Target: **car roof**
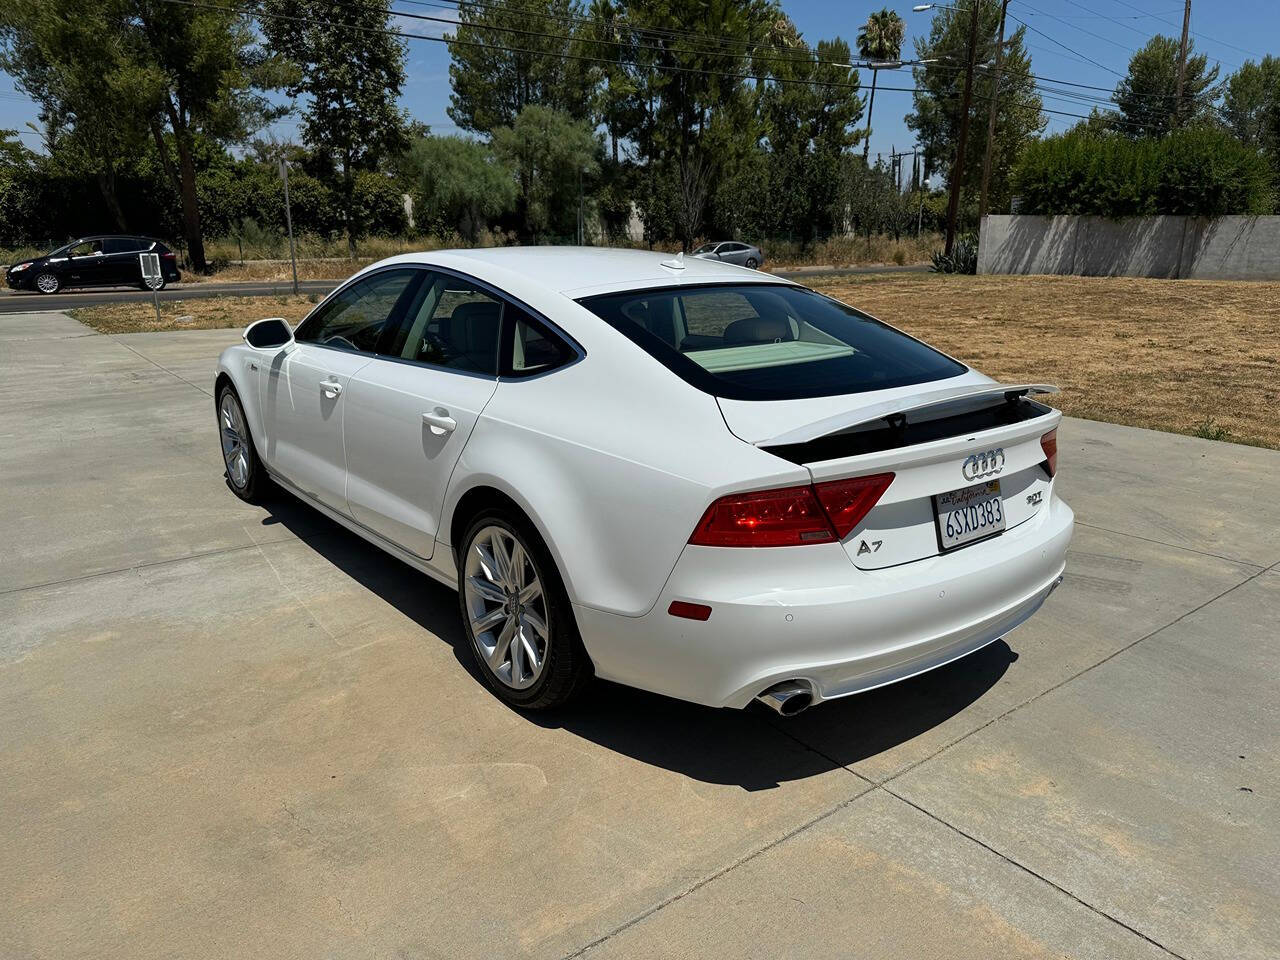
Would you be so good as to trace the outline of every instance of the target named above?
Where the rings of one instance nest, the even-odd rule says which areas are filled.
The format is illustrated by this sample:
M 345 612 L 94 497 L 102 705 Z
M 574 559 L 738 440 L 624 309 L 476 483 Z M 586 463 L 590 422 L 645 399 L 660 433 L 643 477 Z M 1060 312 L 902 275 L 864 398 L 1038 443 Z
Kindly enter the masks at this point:
M 696 258 L 682 258 L 683 268 L 674 267 L 678 255 L 657 251 L 596 247 L 531 246 L 445 250 L 402 255 L 381 263 L 408 262 L 451 268 L 503 286 L 502 281 L 515 279 L 574 298 L 600 293 L 702 283 L 781 283 L 780 278 L 743 267 Z

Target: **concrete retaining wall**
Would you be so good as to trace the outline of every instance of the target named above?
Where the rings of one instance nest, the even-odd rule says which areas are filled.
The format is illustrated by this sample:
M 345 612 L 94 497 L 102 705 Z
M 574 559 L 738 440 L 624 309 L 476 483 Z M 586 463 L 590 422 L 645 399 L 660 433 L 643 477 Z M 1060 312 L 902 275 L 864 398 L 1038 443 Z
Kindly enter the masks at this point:
M 1269 280 L 1280 279 L 1280 216 L 1230 216 L 1218 218 L 1167 216 L 1132 218 L 1116 221 L 1098 217 L 1070 216 L 991 215 L 985 218 L 981 228 L 978 272 L 988 274 L 1060 274 L 1090 276 L 1127 276 L 1173 278 Z

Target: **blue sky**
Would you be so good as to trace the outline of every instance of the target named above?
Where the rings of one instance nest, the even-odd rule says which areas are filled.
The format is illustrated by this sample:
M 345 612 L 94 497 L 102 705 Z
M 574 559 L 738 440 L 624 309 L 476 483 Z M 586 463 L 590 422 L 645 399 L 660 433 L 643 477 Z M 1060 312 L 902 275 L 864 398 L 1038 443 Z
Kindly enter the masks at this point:
M 1011 0 L 1009 14 L 1026 22 L 1033 70 L 1041 78 L 1112 88 L 1125 71 L 1130 55 L 1157 32 L 1178 36 L 1183 6 L 1175 0 Z M 1233 0 L 1211 4 L 1203 0 L 1193 0 L 1192 29 L 1195 49 L 1221 64 L 1223 78 L 1246 60 L 1280 52 L 1280 8 L 1274 0 Z M 401 101 L 410 114 L 443 134 L 455 130 L 446 113 L 449 95 L 447 47 L 441 43 L 409 40 L 406 84 Z M 885 3 L 784 0 L 784 7 L 809 43 L 839 35 L 853 43 L 859 24 Z M 913 138 L 902 119 L 912 106 L 910 93 L 878 90 L 871 147 L 873 153 L 913 147 Z M 0 73 L 0 127 L 25 129 L 25 123 L 36 120 L 35 107 L 15 90 L 12 79 Z M 933 13 L 912 13 L 912 3 L 890 2 L 909 25 L 903 56 L 911 56 L 913 37 L 927 30 Z M 1088 113 L 1088 106 L 1046 97 L 1043 106 L 1072 113 Z M 881 73 L 882 85 L 911 86 L 909 70 Z M 446 26 L 406 20 L 406 29 L 416 33 L 442 33 Z M 278 123 L 273 132 L 281 139 L 295 138 L 296 120 Z M 1075 122 L 1073 118 L 1050 115 L 1049 132 L 1059 131 Z M 28 133 L 23 140 L 34 148 L 39 144 L 38 136 Z M 411 11 L 435 14 L 427 7 L 405 7 Z

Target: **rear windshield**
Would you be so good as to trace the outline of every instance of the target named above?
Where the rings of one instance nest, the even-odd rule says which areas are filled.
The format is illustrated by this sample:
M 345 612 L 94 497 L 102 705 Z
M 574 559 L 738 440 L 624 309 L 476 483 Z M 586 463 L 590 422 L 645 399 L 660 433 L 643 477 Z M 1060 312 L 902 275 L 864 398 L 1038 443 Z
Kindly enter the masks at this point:
M 583 298 L 578 302 L 609 323 L 688 382 L 712 395 L 745 400 L 797 399 L 877 390 L 945 379 L 965 373 L 966 367 L 916 340 L 841 303 L 801 287 L 761 284 L 692 286 L 634 291 Z

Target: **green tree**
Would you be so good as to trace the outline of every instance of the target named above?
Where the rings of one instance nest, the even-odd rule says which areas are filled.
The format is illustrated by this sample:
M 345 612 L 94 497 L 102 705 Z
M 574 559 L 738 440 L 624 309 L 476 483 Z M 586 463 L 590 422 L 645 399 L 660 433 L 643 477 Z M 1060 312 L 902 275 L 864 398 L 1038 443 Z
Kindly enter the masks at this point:
M 633 54 L 631 76 L 636 89 L 633 125 L 627 135 L 643 171 L 636 181 L 636 200 L 650 241 L 678 237 L 688 244 L 689 201 L 701 192 L 694 189 L 703 179 L 711 185 L 703 218 L 713 232 L 720 233 L 736 213 L 720 201 L 732 192 L 721 188 L 737 179 L 763 135 L 758 109 L 758 83 L 742 79 L 745 74 L 764 75 L 775 57 L 791 56 L 781 46 L 790 41 L 774 29 L 782 26 L 794 36 L 794 29 L 773 0 L 710 0 L 696 5 L 672 0 L 630 0 L 626 16 L 643 37 Z M 688 39 L 691 34 L 714 36 L 720 42 L 709 44 Z
M 396 105 L 404 80 L 405 46 L 400 39 L 387 31 L 391 12 L 380 0 L 262 0 L 259 23 L 272 46 L 295 65 L 296 72 L 285 86 L 290 97 L 305 95 L 310 99 L 303 113 L 302 135 L 305 142 L 335 165 L 338 175 L 338 197 L 350 253 L 354 257 L 356 240 L 371 227 L 357 193 L 357 173 L 392 164 L 405 147 L 405 117 Z
M 838 38 L 832 41 L 820 41 L 815 48 L 793 47 L 788 58 L 771 64 L 771 82 L 765 84 L 759 100 L 769 158 L 768 194 L 771 201 L 768 219 L 771 232 L 808 240 L 831 231 L 845 219 L 839 192 L 841 160 L 862 135 L 855 129 L 863 113 L 857 71 L 845 66 L 850 58 L 849 44 Z
M 1241 142 L 1263 151 L 1269 155 L 1276 169 L 1280 172 L 1280 57 L 1266 56 L 1259 62 L 1247 61 L 1227 80 L 1223 99 L 1222 116 L 1228 127 Z
M 565 56 L 576 52 L 580 42 L 571 23 L 584 12 L 576 0 L 459 0 L 456 38 L 459 42 L 451 45 L 450 77 L 452 89 L 448 114 L 459 126 L 488 136 L 501 127 L 512 127 L 523 109 L 531 103 L 564 113 L 575 119 L 587 119 L 592 103 L 593 78 L 588 63 Z
M 410 148 L 407 164 L 414 172 L 415 219 L 439 233 L 456 230 L 469 242 L 475 242 L 481 229 L 487 227 L 497 218 L 513 210 L 516 202 L 517 187 L 513 170 L 497 160 L 491 145 L 458 136 L 428 136 L 415 141 Z
M 970 19 L 968 6 L 959 12 L 941 10 L 934 16 L 928 35 L 915 40 L 917 58 L 939 60 L 913 69 L 917 92 L 913 94 L 913 112 L 905 117 L 908 128 L 915 131 L 924 150 L 925 172 L 942 170 L 950 177 L 960 125 L 964 71 L 955 67 L 966 62 Z M 1024 45 L 1025 27 L 1020 27 L 1006 39 L 992 156 L 991 207 L 999 210 L 1009 198 L 1008 175 L 1023 148 L 1046 126 L 1041 100 L 1035 88 L 1029 56 Z M 974 194 L 979 190 L 987 138 L 987 120 L 994 88 L 992 71 L 975 71 L 965 156 L 961 166 L 964 189 Z M 976 62 L 980 64 L 993 59 L 1000 14 L 1000 0 L 978 0 L 979 23 Z
M 1200 124 L 1176 129 L 1163 138 L 1134 139 L 1114 132 L 1097 133 L 1081 128 L 1028 145 L 1014 172 L 1014 182 L 1027 214 L 1079 214 L 1111 217 L 1169 215 L 1211 216 L 1271 213 L 1275 198 L 1271 172 L 1258 150 L 1241 142 L 1219 127 Z
M 1189 38 L 1181 101 L 1177 97 L 1179 39 L 1157 35 L 1131 57 L 1127 73 L 1116 87 L 1115 99 L 1119 109 L 1117 128 L 1130 137 L 1163 137 L 1178 124 L 1210 119 L 1221 88 L 1217 81 L 1220 69 L 1216 65 L 1209 69 L 1206 55 L 1193 55 L 1193 43 Z
M 871 14 L 857 36 L 857 44 L 860 57 L 874 61 L 894 61 L 900 58 L 905 31 L 905 23 L 899 15 L 887 7 L 878 12 Z M 869 154 L 869 142 L 878 70 L 872 68 L 872 84 L 868 100 L 867 121 L 863 154 L 865 159 Z
M 541 105 L 531 104 L 522 109 L 512 126 L 499 128 L 493 135 L 493 149 L 499 160 L 515 171 L 517 187 L 516 207 L 522 240 L 530 241 L 546 234 L 562 237 L 574 233 L 579 185 L 598 173 L 602 144 L 588 122 L 575 120 L 567 114 Z
M 245 8 L 236 4 L 182 8 L 157 0 L 9 0 L 0 10 L 0 64 L 41 106 L 42 119 L 93 165 L 106 201 L 120 223 L 125 218 L 114 198 L 114 180 L 124 157 L 136 152 L 142 139 L 150 137 L 162 167 L 179 198 L 188 258 L 194 270 L 205 269 L 201 219 L 197 196 L 197 156 L 200 140 L 218 144 L 240 141 L 275 115 L 259 91 L 275 82 L 274 62 L 257 45 Z

